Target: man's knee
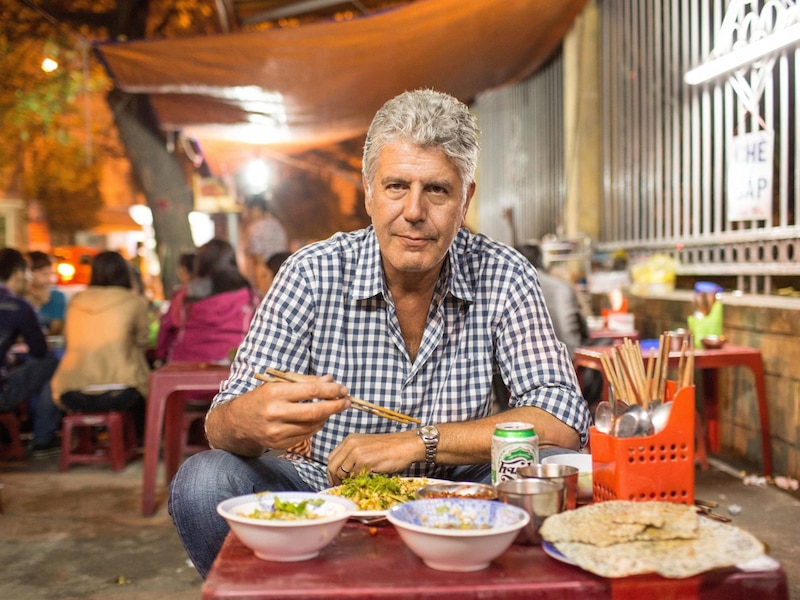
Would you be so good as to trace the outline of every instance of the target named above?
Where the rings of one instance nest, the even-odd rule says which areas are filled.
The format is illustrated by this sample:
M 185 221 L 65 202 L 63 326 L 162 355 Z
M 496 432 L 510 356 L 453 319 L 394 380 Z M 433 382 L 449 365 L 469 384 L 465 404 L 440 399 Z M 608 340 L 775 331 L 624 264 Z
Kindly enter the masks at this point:
M 172 485 L 180 485 L 184 483 L 194 486 L 202 485 L 206 482 L 212 482 L 217 480 L 220 476 L 226 472 L 224 463 L 230 455 L 226 452 L 215 450 L 206 450 L 190 456 L 182 463 L 173 479 Z

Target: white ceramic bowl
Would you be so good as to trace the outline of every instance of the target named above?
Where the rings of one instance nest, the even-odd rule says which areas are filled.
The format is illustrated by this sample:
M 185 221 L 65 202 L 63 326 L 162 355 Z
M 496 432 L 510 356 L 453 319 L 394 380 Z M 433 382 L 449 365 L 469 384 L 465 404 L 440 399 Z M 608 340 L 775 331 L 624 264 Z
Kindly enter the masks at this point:
M 557 464 L 573 466 L 579 468 L 577 499 L 579 503 L 583 503 L 592 501 L 593 495 L 593 474 L 592 457 L 590 454 L 578 453 L 566 453 L 545 457 L 540 461 L 544 464 Z
M 513 542 L 517 534 L 529 521 L 530 517 L 524 509 L 511 505 L 489 500 L 461 498 L 431 498 L 411 501 L 391 508 L 387 515 L 388 520 L 394 525 L 405 544 L 431 568 L 444 571 L 475 571 L 488 567 L 491 561 L 501 555 Z
M 231 498 L 220 503 L 217 507 L 218 514 L 225 518 L 234 534 L 261 559 L 282 562 L 302 561 L 313 558 L 338 535 L 346 521 L 358 509 L 352 501 L 340 497 L 309 492 L 264 492 Z M 276 497 L 282 502 L 323 501 L 319 505 L 307 507 L 318 517 L 293 520 L 265 519 L 247 517 L 257 509 L 271 511 Z

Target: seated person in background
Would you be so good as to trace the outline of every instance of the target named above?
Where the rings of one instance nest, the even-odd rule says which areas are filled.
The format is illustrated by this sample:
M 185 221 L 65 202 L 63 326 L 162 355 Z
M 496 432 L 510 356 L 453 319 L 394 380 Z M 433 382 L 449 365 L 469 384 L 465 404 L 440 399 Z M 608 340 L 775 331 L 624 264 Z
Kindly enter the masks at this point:
M 155 357 L 158 362 L 163 364 L 167 359 L 174 345 L 184 317 L 185 304 L 188 291 L 188 285 L 194 275 L 195 252 L 188 252 L 180 255 L 178 264 L 176 268 L 176 275 L 178 279 L 178 283 L 174 288 L 160 319 L 155 353 Z
M 177 267 L 176 268 L 176 276 L 178 280 L 178 283 L 172 294 L 172 298 L 179 290 L 185 290 L 194 275 L 194 265 L 196 256 L 196 252 L 187 252 L 180 255 Z
M 588 327 L 574 287 L 562 279 L 547 273 L 543 263 L 541 247 L 531 244 L 524 244 L 517 248 L 537 268 L 542 289 L 557 337 L 566 344 L 571 358 L 574 358 L 576 348 L 583 346 L 603 346 L 613 344 L 613 340 L 606 338 L 590 339 Z M 593 415 L 596 404 L 602 397 L 603 378 L 598 371 L 589 369 L 582 372 L 581 389 Z
M 563 279 L 549 274 L 543 264 L 542 251 L 538 245 L 530 244 L 523 244 L 517 248 L 537 269 L 544 299 L 550 315 L 557 338 L 566 345 L 571 359 L 577 347 L 584 346 L 589 339 L 589 333 L 576 291 L 572 285 Z
M 52 381 L 53 399 L 67 411 L 82 412 L 131 410 L 140 440 L 143 436 L 145 399 L 148 388 L 150 370 L 146 358 L 149 333 L 147 299 L 134 290 L 131 267 L 122 255 L 113 251 L 103 251 L 93 258 L 91 275 L 88 287 L 73 297 L 68 308 L 65 328 L 66 350 Z
M 46 253 L 39 251 L 30 251 L 28 255 L 32 277 L 28 285 L 25 297 L 36 310 L 40 323 L 45 335 L 54 336 L 63 334 L 64 323 L 66 312 L 66 297 L 64 293 L 53 286 L 56 278 L 51 257 Z
M 280 220 L 270 212 L 268 202 L 262 193 L 246 197 L 243 214 L 246 224 L 244 235 L 244 250 L 248 261 L 245 272 L 255 286 L 255 272 L 265 260 L 274 254 L 289 250 L 288 236 L 284 227 Z
M 194 276 L 187 286 L 186 296 L 183 301 L 174 343 L 167 357 L 167 361 L 211 361 L 228 360 L 243 340 L 259 300 L 255 292 L 238 268 L 234 249 L 228 242 L 220 239 L 212 239 L 196 251 Z
M 589 418 L 568 353 L 554 334 L 533 266 L 516 251 L 483 235 L 473 235 L 463 225 L 475 189 L 474 174 L 479 152 L 477 124 L 467 107 L 453 97 L 429 90 L 407 92 L 387 102 L 375 117 L 366 137 L 363 165 L 366 210 L 373 222 L 369 228 L 335 235 L 296 251 L 283 265 L 261 305 L 206 418 L 206 430 L 213 449 L 189 457 L 171 483 L 170 510 L 179 535 L 195 567 L 205 577 L 229 530 L 215 510 L 221 500 L 258 490 L 322 490 L 362 471 L 483 482 L 490 480 L 491 438 L 497 422 L 515 421 L 533 422 L 540 439 L 541 456 L 577 450 L 587 442 Z M 417 418 L 427 427 L 405 425 L 352 409 L 348 393 Z M 510 409 L 501 415 L 492 415 L 491 379 L 494 364 L 511 388 Z M 303 383 L 258 383 L 255 376 L 270 367 L 303 374 Z M 265 449 L 284 449 L 311 439 L 311 456 L 265 454 Z
M 48 349 L 47 343 L 34 309 L 28 301 L 23 298 L 30 276 L 29 264 L 22 253 L 12 248 L 1 248 L 0 253 L 0 360 L 0 411 L 11 411 L 21 404 L 31 400 L 33 431 L 32 449 L 35 453 L 57 447 L 55 437 L 61 415 L 48 393 L 50 380 L 59 361 Z M 7 364 L 6 358 L 11 348 L 17 341 L 22 341 L 27 347 L 26 355 L 20 364 Z
M 283 263 L 291 254 L 289 251 L 275 253 L 268 258 L 255 269 L 254 277 L 256 290 L 260 297 L 265 296 L 276 276 L 280 267 Z

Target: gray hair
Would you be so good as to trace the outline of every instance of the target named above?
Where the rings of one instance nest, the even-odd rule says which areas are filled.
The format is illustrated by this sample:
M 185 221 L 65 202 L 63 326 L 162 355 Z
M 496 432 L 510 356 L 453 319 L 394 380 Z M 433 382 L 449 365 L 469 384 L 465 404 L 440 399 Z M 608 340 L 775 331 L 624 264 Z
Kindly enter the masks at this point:
M 469 185 L 473 182 L 479 154 L 479 132 L 475 118 L 466 105 L 450 95 L 425 89 L 403 93 L 386 102 L 376 114 L 367 133 L 364 149 L 362 169 L 367 188 L 366 194 L 371 196 L 378 159 L 385 146 L 397 140 L 403 140 L 425 148 L 439 147 L 455 165 L 463 182 L 462 196 L 466 195 Z

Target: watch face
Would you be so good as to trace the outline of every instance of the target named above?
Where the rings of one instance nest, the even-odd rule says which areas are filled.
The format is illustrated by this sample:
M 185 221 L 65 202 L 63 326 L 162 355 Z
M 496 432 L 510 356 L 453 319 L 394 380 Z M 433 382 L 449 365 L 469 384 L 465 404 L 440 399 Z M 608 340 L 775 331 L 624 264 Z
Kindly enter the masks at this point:
M 426 437 L 434 437 L 438 435 L 438 430 L 434 426 L 430 425 L 426 425 L 421 428 L 421 434 Z

